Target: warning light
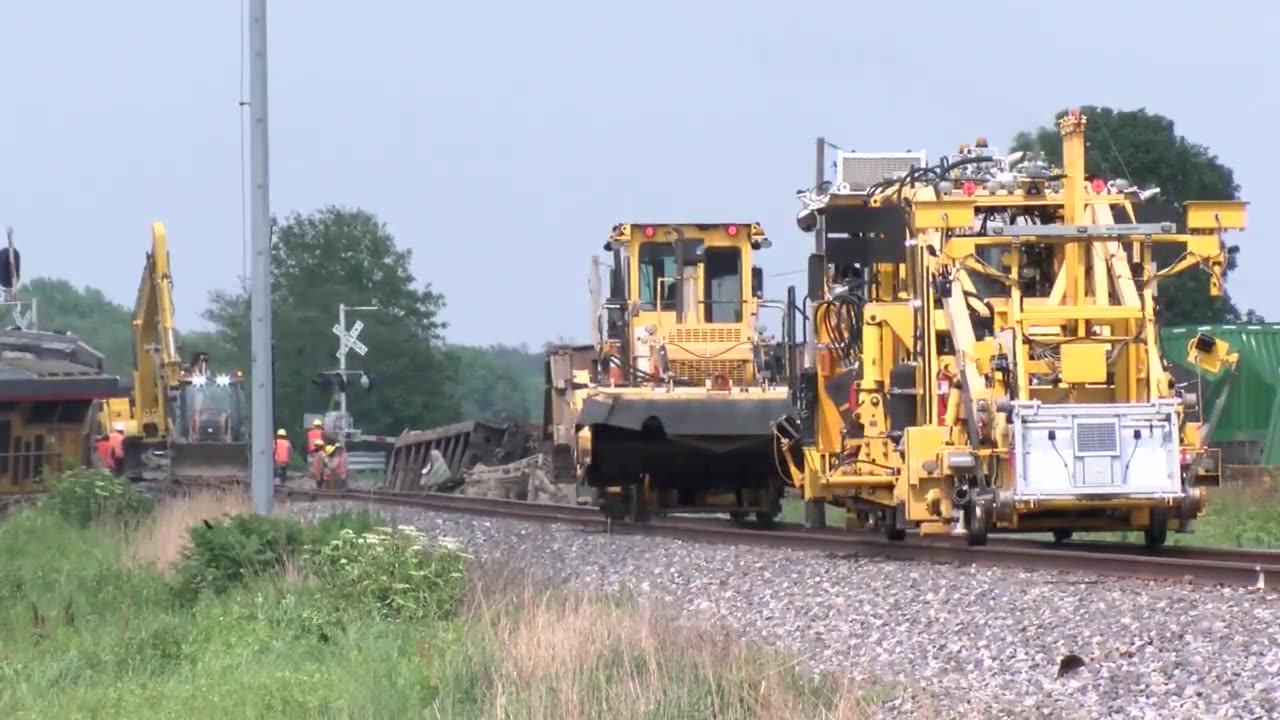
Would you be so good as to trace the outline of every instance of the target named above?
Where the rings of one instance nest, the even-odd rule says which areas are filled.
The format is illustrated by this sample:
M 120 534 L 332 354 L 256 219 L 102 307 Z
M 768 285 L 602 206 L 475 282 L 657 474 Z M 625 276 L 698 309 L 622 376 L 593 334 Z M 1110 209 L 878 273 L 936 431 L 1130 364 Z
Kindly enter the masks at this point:
M 729 225 L 726 229 L 727 234 L 731 237 L 735 237 L 738 233 L 738 227 L 735 225 Z
M 653 226 L 647 226 L 643 228 L 643 233 L 646 238 L 651 238 L 655 235 L 655 230 Z
M 964 195 L 968 197 L 972 197 L 976 192 L 977 187 L 975 183 L 971 181 L 965 181 L 962 186 L 962 191 Z
M 1107 189 L 1107 184 L 1102 178 L 1094 178 L 1091 183 L 1091 186 L 1094 194 L 1104 194 Z

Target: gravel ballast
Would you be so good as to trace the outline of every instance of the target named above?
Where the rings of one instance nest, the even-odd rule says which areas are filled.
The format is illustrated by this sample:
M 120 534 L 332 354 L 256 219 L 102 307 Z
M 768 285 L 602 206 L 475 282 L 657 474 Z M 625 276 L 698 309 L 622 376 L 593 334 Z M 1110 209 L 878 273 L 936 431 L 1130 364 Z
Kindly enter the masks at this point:
M 458 540 L 478 559 L 517 565 L 549 581 L 590 589 L 627 589 L 687 618 L 727 626 L 745 637 L 797 655 L 812 668 L 846 674 L 875 686 L 887 683 L 909 688 L 883 706 L 885 717 L 1030 718 L 1280 718 L 1280 602 L 1273 590 L 1227 589 L 1055 573 L 833 557 L 816 552 L 703 544 L 629 535 L 605 535 L 566 527 L 486 519 L 403 508 L 374 507 L 387 521 Z M 296 505 L 293 512 L 312 519 L 355 504 L 325 502 Z M 1059 661 L 1068 654 L 1080 655 L 1086 666 L 1059 679 Z

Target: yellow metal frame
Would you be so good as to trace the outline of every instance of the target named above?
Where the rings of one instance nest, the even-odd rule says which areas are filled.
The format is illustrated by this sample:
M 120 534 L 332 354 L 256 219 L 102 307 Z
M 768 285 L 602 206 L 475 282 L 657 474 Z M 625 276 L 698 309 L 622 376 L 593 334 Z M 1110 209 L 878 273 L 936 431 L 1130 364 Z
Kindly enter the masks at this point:
M 1222 233 L 1247 227 L 1246 201 L 1194 201 L 1185 203 L 1184 232 L 1167 223 L 1157 228 L 1116 222 L 1114 208 L 1134 218 L 1132 202 L 1126 193 L 1094 193 L 1084 167 L 1084 116 L 1074 110 L 1059 121 L 1064 156 L 1061 190 L 1053 190 L 1047 182 L 1023 177 L 1016 191 L 939 194 L 935 184 L 911 183 L 871 196 L 831 195 L 828 208 L 861 204 L 879 208 L 899 204 L 908 219 L 906 262 L 875 265 L 877 301 L 864 305 L 856 418 L 865 430 L 863 438 L 847 438 L 839 400 L 826 394 L 825 382 L 843 369 L 833 363 L 824 307 L 814 318 L 818 394 L 814 442 L 794 457 L 790 440 L 782 439 L 781 453 L 794 485 L 808 498 L 847 506 L 900 507 L 904 517 L 927 534 L 951 532 L 957 517 L 949 460 L 972 452 L 984 473 L 1008 461 L 1009 449 L 1002 413 L 990 412 L 1008 391 L 988 363 L 999 352 L 1014 358 L 1016 399 L 1050 402 L 1140 402 L 1172 397 L 1171 382 L 1160 361 L 1153 307 L 1158 280 L 1197 266 L 1209 273 L 1211 295 L 1221 295 L 1227 259 Z M 1023 502 L 993 522 L 1000 529 L 1096 529 L 1145 527 L 1156 509 L 1172 507 L 1167 501 L 1133 498 Z M 926 373 L 917 380 L 916 416 L 928 424 L 904 427 L 901 443 L 890 442 L 887 409 L 888 370 L 903 357 L 917 335 Z M 969 327 L 968 304 L 978 276 L 998 281 L 1009 296 L 985 298 L 996 335 L 978 342 Z M 979 212 L 993 208 L 1056 213 L 1060 229 L 1013 225 L 977 234 Z M 1048 297 L 1024 297 L 1018 282 L 1032 246 L 1052 256 L 1054 285 Z M 1187 250 L 1169 267 L 1156 270 L 1151 252 L 1155 244 L 1183 243 Z M 981 259 L 981 249 L 1003 246 L 1006 271 Z M 1032 386 L 1030 376 L 1058 370 L 1062 380 L 1052 386 Z M 1198 425 L 1184 422 L 1182 446 L 1198 448 Z M 1053 358 L 1032 358 L 1030 340 L 1058 349 Z M 934 333 L 950 333 L 955 355 L 938 352 Z M 949 278 L 950 294 L 935 298 L 936 277 Z M 981 447 L 969 447 L 975 423 L 987 440 Z M 937 373 L 958 380 L 940 395 Z M 1197 489 L 1188 501 L 1203 513 L 1204 497 Z M 1050 509 L 1070 515 L 1043 520 Z M 967 401 L 956 387 L 960 383 L 971 390 Z M 1227 348 L 1218 348 L 1213 358 L 1227 358 Z M 1145 271 L 1142 280 L 1132 276 L 1136 265 Z M 1011 339 L 1000 339 L 1004 329 L 1012 330 Z

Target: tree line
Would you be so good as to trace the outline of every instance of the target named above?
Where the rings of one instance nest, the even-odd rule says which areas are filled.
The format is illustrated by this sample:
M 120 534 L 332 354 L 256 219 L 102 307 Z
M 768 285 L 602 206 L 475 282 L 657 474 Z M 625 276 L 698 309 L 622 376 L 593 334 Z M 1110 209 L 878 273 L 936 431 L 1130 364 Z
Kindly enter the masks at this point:
M 383 308 L 348 317 L 349 326 L 357 318 L 365 323 L 360 339 L 372 348 L 366 358 L 350 352 L 347 369 L 368 371 L 375 383 L 367 393 L 357 386 L 348 389 L 348 406 L 359 426 L 369 433 L 391 434 L 474 418 L 540 419 L 543 375 L 542 353 L 523 346 L 472 347 L 445 343 L 445 324 L 440 318 L 445 298 L 411 274 L 412 250 L 399 248 L 384 224 L 368 211 L 330 206 L 306 215 L 294 213 L 276 224 L 273 246 L 273 337 L 275 425 L 298 429 L 305 413 L 327 410 L 330 393 L 312 382 L 321 372 L 336 369 L 337 338 L 331 332 L 339 303 Z M 104 355 L 108 371 L 125 377 L 133 368 L 131 309 L 110 300 L 96 287 L 77 288 L 63 279 L 36 278 L 23 286 L 25 296 L 37 298 L 39 328 L 72 332 Z M 213 330 L 180 332 L 179 346 L 185 361 L 196 351 L 209 351 L 213 368 L 250 370 L 250 352 L 247 292 L 213 291 L 203 315 Z M 175 269 L 175 283 L 182 283 L 181 267 Z M 144 253 L 139 250 L 139 275 Z
M 365 431 L 390 434 L 478 417 L 541 419 L 542 353 L 523 346 L 472 347 L 447 344 L 441 315 L 446 298 L 411 273 L 412 250 L 402 248 L 377 216 L 364 209 L 328 206 L 307 214 L 294 213 L 276 221 L 273 245 L 273 328 L 276 425 L 298 427 L 304 413 L 325 409 L 329 396 L 311 382 L 319 372 L 334 369 L 336 341 L 331 332 L 338 304 L 378 306 L 384 310 L 359 314 L 365 326 L 360 339 L 374 349 L 366 359 L 350 353 L 349 368 L 366 370 L 376 378 L 373 390 L 348 392 L 349 409 Z M 1240 189 L 1233 172 L 1206 147 L 1177 134 L 1172 119 L 1146 111 L 1087 106 L 1082 109 L 1088 117 L 1086 166 L 1093 174 L 1161 188 L 1159 209 L 1175 212 L 1184 200 L 1238 199 Z M 111 301 L 95 288 L 77 288 L 63 280 L 44 278 L 26 284 L 26 292 L 38 298 L 41 328 L 72 331 L 104 354 L 111 371 L 125 376 L 133 367 L 129 309 Z M 201 349 L 210 352 L 216 366 L 249 368 L 248 294 L 244 291 L 214 291 L 203 314 L 213 331 L 181 333 L 184 358 Z M 1209 299 L 1205 272 L 1195 269 L 1161 282 L 1157 308 L 1158 321 L 1170 325 L 1263 320 L 1257 312 L 1239 309 L 1229 295 Z M 1061 145 L 1055 123 L 1015 136 L 1011 150 L 1043 151 L 1050 162 L 1061 162 Z M 1238 249 L 1233 247 L 1227 273 L 1236 268 Z

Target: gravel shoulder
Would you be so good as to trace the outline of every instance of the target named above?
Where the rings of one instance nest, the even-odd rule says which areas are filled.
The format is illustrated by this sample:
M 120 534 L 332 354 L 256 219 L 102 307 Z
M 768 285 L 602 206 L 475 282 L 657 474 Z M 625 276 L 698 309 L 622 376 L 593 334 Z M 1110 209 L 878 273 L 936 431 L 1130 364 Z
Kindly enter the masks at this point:
M 813 668 L 845 674 L 873 685 L 904 688 L 883 707 L 884 717 L 977 718 L 1280 718 L 1280 597 L 1273 591 L 1225 589 L 1068 574 L 832 557 L 816 552 L 698 544 L 666 539 L 587 532 L 568 527 L 481 519 L 402 508 L 375 507 L 387 520 L 460 541 L 478 560 L 522 567 L 546 581 L 589 589 L 627 590 L 688 620 L 711 623 L 796 655 Z M 312 518 L 361 504 L 324 502 L 292 505 L 293 513 Z M 1059 661 L 1067 654 L 1079 655 L 1087 665 L 1059 680 Z

